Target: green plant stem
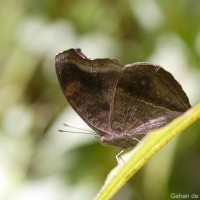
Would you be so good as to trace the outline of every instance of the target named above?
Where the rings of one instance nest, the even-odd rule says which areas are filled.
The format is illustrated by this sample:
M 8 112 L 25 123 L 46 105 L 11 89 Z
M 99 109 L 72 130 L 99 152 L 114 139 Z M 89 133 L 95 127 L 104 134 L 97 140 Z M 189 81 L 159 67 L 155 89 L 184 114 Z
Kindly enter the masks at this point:
M 172 139 L 182 131 L 188 127 L 198 119 L 200 118 L 200 103 L 194 107 L 189 110 L 185 113 L 171 122 L 171 123 L 164 127 L 155 131 L 154 131 L 142 140 L 142 142 L 135 147 L 132 151 L 129 159 L 124 163 L 117 166 L 112 173 L 112 177 L 109 176 L 106 182 L 98 194 L 95 199 L 98 200 L 106 200 L 110 199 L 143 165 L 159 150 Z

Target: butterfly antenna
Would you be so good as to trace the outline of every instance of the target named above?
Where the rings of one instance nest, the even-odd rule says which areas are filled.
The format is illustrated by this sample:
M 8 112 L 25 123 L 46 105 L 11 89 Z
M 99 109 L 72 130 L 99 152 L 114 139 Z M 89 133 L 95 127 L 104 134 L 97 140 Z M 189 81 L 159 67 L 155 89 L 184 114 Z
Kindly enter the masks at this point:
M 86 130 L 88 129 L 78 128 L 67 124 L 63 124 L 64 126 L 75 129 L 83 131 L 90 132 L 92 133 L 94 131 Z
M 77 133 L 80 134 L 78 133 L 83 134 L 88 134 L 97 135 L 97 133 L 96 133 L 93 131 L 92 131 L 85 129 L 75 127 L 67 124 L 63 124 L 64 126 L 78 130 L 81 130 L 79 131 L 73 131 L 63 130 L 59 130 L 59 132 L 75 133 Z

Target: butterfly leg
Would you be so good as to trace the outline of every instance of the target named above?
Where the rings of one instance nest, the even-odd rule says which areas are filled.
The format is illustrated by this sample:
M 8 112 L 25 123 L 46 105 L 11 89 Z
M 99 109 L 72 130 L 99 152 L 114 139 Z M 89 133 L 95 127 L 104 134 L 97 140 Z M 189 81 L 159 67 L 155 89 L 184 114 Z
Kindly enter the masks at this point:
M 126 149 L 122 149 L 116 156 L 116 161 L 117 159 L 118 164 L 123 163 L 124 163 L 124 161 L 121 156 L 124 152 L 125 150 Z

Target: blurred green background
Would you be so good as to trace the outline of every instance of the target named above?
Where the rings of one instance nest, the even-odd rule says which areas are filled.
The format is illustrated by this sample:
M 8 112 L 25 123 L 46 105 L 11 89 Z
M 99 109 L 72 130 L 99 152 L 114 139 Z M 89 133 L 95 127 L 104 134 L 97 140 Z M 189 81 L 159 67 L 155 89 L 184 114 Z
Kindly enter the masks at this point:
M 59 86 L 54 67 L 54 58 L 57 53 L 70 48 L 80 47 L 84 54 L 91 58 L 104 57 L 110 57 L 118 59 L 126 64 L 138 61 L 148 61 L 163 66 L 166 70 L 170 71 L 181 84 L 188 95 L 192 105 L 196 104 L 200 98 L 200 1 L 182 0 L 173 1 L 151 0 L 78 0 L 17 0 L 1 0 L 0 13 L 0 147 L 0 200 L 86 200 L 93 199 L 103 183 L 108 173 L 116 164 L 115 156 L 119 149 L 112 147 L 104 146 L 98 143 L 94 136 L 81 134 L 59 133 L 59 129 L 64 129 L 63 122 L 81 128 L 87 127 L 68 105 Z M 197 194 L 200 200 L 200 122 L 197 122 L 172 141 L 142 168 L 116 195 L 112 200 L 121 200 L 172 199 L 171 194 Z

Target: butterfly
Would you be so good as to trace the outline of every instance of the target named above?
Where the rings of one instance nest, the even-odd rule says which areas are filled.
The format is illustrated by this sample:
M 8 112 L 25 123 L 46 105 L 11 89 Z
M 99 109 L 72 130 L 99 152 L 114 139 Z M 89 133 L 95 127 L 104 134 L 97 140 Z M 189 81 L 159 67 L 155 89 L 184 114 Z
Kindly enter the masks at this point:
M 101 143 L 120 147 L 124 149 L 135 146 L 141 139 L 151 131 L 164 126 L 183 113 L 191 107 L 187 96 L 180 85 L 171 74 L 158 65 L 156 65 L 146 62 L 138 62 L 126 65 L 115 59 L 106 58 L 100 59 L 90 59 L 85 56 L 80 49 L 70 49 L 57 55 L 55 59 L 55 67 L 60 86 L 67 100 L 72 107 L 85 122 L 97 133 L 97 137 Z

